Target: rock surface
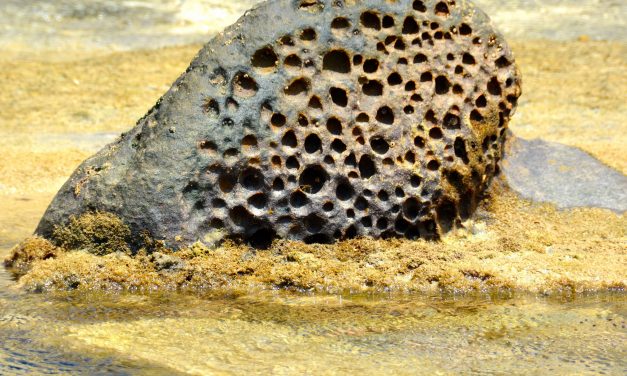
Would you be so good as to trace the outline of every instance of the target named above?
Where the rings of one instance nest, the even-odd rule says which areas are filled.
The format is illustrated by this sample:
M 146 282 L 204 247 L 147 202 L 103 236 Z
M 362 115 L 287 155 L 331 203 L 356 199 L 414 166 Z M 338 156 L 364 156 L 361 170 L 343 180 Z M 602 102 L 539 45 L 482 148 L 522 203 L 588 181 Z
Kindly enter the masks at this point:
M 558 208 L 593 207 L 610 209 L 620 213 L 627 211 L 627 177 L 621 173 L 603 164 L 587 153 L 577 148 L 561 144 L 539 140 L 526 140 L 518 137 L 509 140 L 502 165 L 502 170 L 510 187 L 524 198 L 536 201 L 554 203 Z
M 198 240 L 208 243 L 227 237 L 242 239 L 263 247 L 276 237 L 324 243 L 363 235 L 382 237 L 436 238 L 470 216 L 498 166 L 508 123 L 520 94 L 520 78 L 511 52 L 486 15 L 467 1 L 358 1 L 274 0 L 261 4 L 205 46 L 184 73 L 151 111 L 120 139 L 83 163 L 59 192 L 42 219 L 36 233 L 50 238 L 55 225 L 68 223 L 70 216 L 93 211 L 110 212 L 122 218 L 136 236 L 145 233 L 176 248 Z

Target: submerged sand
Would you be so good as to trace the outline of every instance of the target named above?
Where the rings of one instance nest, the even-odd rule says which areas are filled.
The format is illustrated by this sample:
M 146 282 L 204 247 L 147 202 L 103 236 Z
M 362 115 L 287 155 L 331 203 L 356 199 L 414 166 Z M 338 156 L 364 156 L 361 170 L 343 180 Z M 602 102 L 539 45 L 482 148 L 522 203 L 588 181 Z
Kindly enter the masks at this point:
M 542 292 L 624 289 L 626 281 L 627 222 L 623 216 L 602 209 L 557 210 L 548 205 L 525 202 L 497 183 L 473 222 L 466 223 L 466 229 L 447 237 L 441 244 L 420 241 L 359 239 L 328 246 L 278 242 L 268 251 L 256 251 L 233 243 L 214 250 L 197 247 L 187 252 L 170 268 L 165 268 L 150 255 L 131 257 L 120 253 L 102 257 L 83 252 L 58 251 L 53 258 L 33 263 L 31 271 L 20 279 L 17 285 L 30 290 L 78 288 L 130 289 L 231 287 L 236 288 L 289 288 L 324 291 L 420 291 L 438 289 L 460 290 L 502 288 Z M 52 197 L 74 168 L 94 151 L 90 137 L 107 137 L 130 128 L 182 72 L 200 46 L 188 46 L 149 51 L 127 52 L 69 62 L 0 60 L 0 137 L 3 151 L 0 155 L 0 244 L 5 250 L 30 234 Z M 577 41 L 511 41 L 523 74 L 524 94 L 511 127 L 515 133 L 526 138 L 541 138 L 580 147 L 608 165 L 627 174 L 627 157 L 623 151 L 627 141 L 627 111 L 622 100 L 627 89 L 627 43 L 590 41 L 584 37 Z

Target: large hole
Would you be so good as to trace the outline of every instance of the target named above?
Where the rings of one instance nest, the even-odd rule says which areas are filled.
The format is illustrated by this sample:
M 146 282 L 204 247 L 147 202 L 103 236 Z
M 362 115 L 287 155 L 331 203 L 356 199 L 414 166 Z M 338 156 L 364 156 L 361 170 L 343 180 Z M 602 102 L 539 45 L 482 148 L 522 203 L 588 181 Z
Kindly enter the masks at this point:
M 383 93 L 383 85 L 378 81 L 374 80 L 370 80 L 363 85 L 362 89 L 364 94 L 370 96 L 381 96 Z
M 315 96 L 312 96 L 309 101 L 308 106 L 309 107 L 316 110 L 322 110 L 323 108 L 323 106 L 319 97 Z
M 251 63 L 253 67 L 262 69 L 275 68 L 278 62 L 278 58 L 276 54 L 272 48 L 268 46 L 260 49 L 255 52 L 251 60 Z
M 327 129 L 331 134 L 336 135 L 341 135 L 342 133 L 342 124 L 338 118 L 333 117 L 327 120 Z
M 391 108 L 387 106 L 383 106 L 377 111 L 376 120 L 384 124 L 390 125 L 394 123 L 394 118 L 395 120 L 394 114 Z
M 395 25 L 395 21 L 394 20 L 391 16 L 387 15 L 383 17 L 382 24 L 383 28 L 389 28 L 394 26 Z
M 487 101 L 485 96 L 483 95 L 479 96 L 475 102 L 476 106 L 480 108 L 483 108 L 487 106 Z
M 464 23 L 460 26 L 459 30 L 460 34 L 466 36 L 472 34 L 472 29 L 468 24 Z
M 433 127 L 435 128 L 431 128 L 429 132 L 429 136 L 434 139 L 440 139 L 443 137 L 443 133 L 441 129 L 438 127 Z
M 366 28 L 377 30 L 381 30 L 381 21 L 379 17 L 379 16 L 372 12 L 364 12 L 361 16 L 361 24 Z
M 370 139 L 370 144 L 373 150 L 374 151 L 379 154 L 386 154 L 390 148 L 390 147 L 387 141 L 382 137 L 374 137 Z
M 307 193 L 314 194 L 318 193 L 324 186 L 329 178 L 328 174 L 323 167 L 317 165 L 313 165 L 306 168 L 300 176 L 299 183 L 301 190 Z
M 374 175 L 376 174 L 376 166 L 374 162 L 369 155 L 365 155 L 363 156 L 362 156 L 359 162 L 359 168 L 360 174 L 362 179 L 368 179 Z
M 310 90 L 310 83 L 307 79 L 303 78 L 299 78 L 294 81 L 288 86 L 284 90 L 285 95 L 295 96 L 305 94 Z
M 451 84 L 447 77 L 443 76 L 438 76 L 435 81 L 435 88 L 436 94 L 443 95 L 448 93 L 450 89 L 451 85 Z
M 350 200 L 353 196 L 354 194 L 354 190 L 352 186 L 352 185 L 347 182 L 343 182 L 339 184 L 338 185 L 336 189 L 336 197 L 341 201 L 346 201 Z
M 368 201 L 363 197 L 361 196 L 359 196 L 355 202 L 354 205 L 356 209 L 360 211 L 364 211 L 368 209 L 369 205 Z
M 286 163 L 286 167 L 289 169 L 293 169 L 297 170 L 300 168 L 300 164 L 298 160 L 295 156 L 291 156 L 287 158 Z
M 429 82 L 433 80 L 433 76 L 431 72 L 426 72 L 421 74 L 421 82 Z
M 264 177 L 261 171 L 257 169 L 252 167 L 248 167 L 241 173 L 240 178 L 240 182 L 243 187 L 249 190 L 257 190 L 261 189 L 264 183 Z
M 229 215 L 230 218 L 236 226 L 245 228 L 255 224 L 255 218 L 245 207 L 241 206 L 237 206 L 230 210 Z
M 302 31 L 300 36 L 301 40 L 308 41 L 312 41 L 316 39 L 317 37 L 315 30 L 309 28 Z
M 323 61 L 323 69 L 343 74 L 351 72 L 351 64 L 350 59 L 348 55 L 345 51 L 341 50 L 334 50 L 329 52 L 324 56 Z
M 312 154 L 317 152 L 322 151 L 322 144 L 320 138 L 315 134 L 310 134 L 310 135 L 306 137 L 304 145 L 307 153 Z
M 343 89 L 342 89 L 334 87 L 330 89 L 330 93 L 332 101 L 338 106 L 342 107 L 346 107 L 348 105 L 348 101 L 347 92 Z

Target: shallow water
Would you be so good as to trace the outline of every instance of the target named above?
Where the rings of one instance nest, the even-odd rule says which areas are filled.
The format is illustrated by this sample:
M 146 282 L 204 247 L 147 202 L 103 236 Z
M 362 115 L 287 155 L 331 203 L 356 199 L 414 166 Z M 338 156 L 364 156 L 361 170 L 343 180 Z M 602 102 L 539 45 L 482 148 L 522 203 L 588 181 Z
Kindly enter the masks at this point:
M 205 295 L 151 294 L 62 293 L 47 295 L 27 295 L 10 291 L 10 277 L 3 269 L 0 273 L 0 337 L 5 339 L 0 346 L 0 373 L 46 372 L 80 374 L 171 374 L 175 373 L 208 374 L 274 373 L 307 374 L 354 373 L 361 374 L 537 374 L 620 375 L 626 372 L 626 298 L 624 294 L 609 294 L 581 297 L 489 296 L 340 296 L 296 295 L 278 292 L 259 292 L 255 294 L 213 293 Z
M 239 293 L 212 292 L 203 295 L 110 293 L 27 294 L 14 290 L 12 276 L 0 266 L 0 374 L 225 374 L 503 374 L 623 375 L 627 373 L 627 333 L 626 326 L 627 296 L 623 293 L 550 297 L 520 294 L 505 296 L 482 295 L 466 296 L 384 295 L 297 295 L 274 291 Z M 189 0 L 130 1 L 126 0 L 3 0 L 0 5 L 0 47 L 5 55 L 23 59 L 80 59 L 120 50 L 131 50 L 201 42 L 238 18 L 255 1 Z M 584 34 L 594 39 L 625 41 L 627 37 L 623 17 L 627 9 L 625 1 L 601 0 L 477 0 L 510 39 L 575 39 Z M 5 257 L 10 247 L 31 232 L 56 187 L 64 181 L 46 182 L 47 190 L 36 185 L 29 193 L 0 185 L 4 205 L 0 218 L 0 258 Z M 79 150 L 90 154 L 115 138 L 118 133 L 51 133 L 42 128 L 28 134 L 7 132 L 0 126 L 1 142 L 27 150 L 50 151 Z

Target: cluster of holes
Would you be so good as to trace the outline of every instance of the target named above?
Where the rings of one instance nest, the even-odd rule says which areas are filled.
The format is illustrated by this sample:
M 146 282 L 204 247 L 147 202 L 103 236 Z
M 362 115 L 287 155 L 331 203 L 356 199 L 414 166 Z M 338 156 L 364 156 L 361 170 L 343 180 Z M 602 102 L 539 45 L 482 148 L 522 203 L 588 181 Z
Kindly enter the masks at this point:
M 429 9 L 426 1 L 416 0 L 406 15 L 386 14 L 377 10 L 365 10 L 357 17 L 338 15 L 329 23 L 331 35 L 339 39 L 363 35 L 368 47 L 358 52 L 339 47 L 327 47 L 313 27 L 306 27 L 258 49 L 251 56 L 251 71 L 236 72 L 231 79 L 230 96 L 223 104 L 217 98 L 207 98 L 202 105 L 203 113 L 212 118 L 221 118 L 224 126 L 234 126 L 226 114 L 239 108 L 239 103 L 259 96 L 260 89 L 256 77 L 280 74 L 286 78 L 276 103 L 267 100 L 261 107 L 261 118 L 277 138 L 259 140 L 252 134 L 244 134 L 239 150 L 232 148 L 222 151 L 225 163 L 247 157 L 243 170 L 222 165 L 213 170 L 219 197 L 210 204 L 222 214 L 212 219 L 213 224 L 232 226 L 253 244 L 266 244 L 263 239 L 284 236 L 312 242 L 325 242 L 362 235 L 422 237 L 435 237 L 470 215 L 487 176 L 494 173 L 504 131 L 519 94 L 511 60 L 505 52 L 492 62 L 486 50 L 503 51 L 494 37 L 479 36 L 467 22 L 448 28 L 443 26 L 456 10 L 455 1 L 438 1 Z M 220 155 L 219 143 L 203 139 L 197 146 L 204 154 Z M 473 140 L 471 127 L 482 132 L 494 126 L 493 119 L 498 119 L 498 127 L 480 140 Z M 311 12 L 323 3 L 311 0 L 300 2 L 299 8 Z M 267 162 L 260 157 L 269 151 Z M 347 79 L 355 83 L 354 92 Z M 445 48 L 433 48 L 440 42 Z

